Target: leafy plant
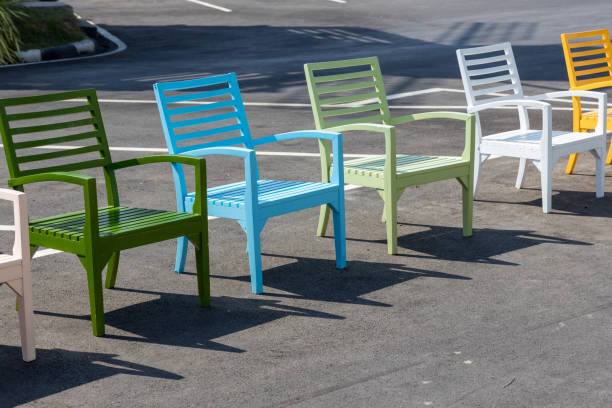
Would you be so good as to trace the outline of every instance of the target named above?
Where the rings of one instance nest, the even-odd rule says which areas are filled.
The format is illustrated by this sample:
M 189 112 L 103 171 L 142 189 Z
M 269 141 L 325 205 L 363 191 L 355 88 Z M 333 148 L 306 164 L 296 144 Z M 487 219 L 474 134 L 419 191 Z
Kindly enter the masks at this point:
M 23 15 L 23 13 L 10 6 L 16 0 L 0 0 L 0 64 L 7 64 L 17 62 L 18 60 L 16 52 L 20 50 L 20 37 L 19 32 L 15 24 L 15 20 Z

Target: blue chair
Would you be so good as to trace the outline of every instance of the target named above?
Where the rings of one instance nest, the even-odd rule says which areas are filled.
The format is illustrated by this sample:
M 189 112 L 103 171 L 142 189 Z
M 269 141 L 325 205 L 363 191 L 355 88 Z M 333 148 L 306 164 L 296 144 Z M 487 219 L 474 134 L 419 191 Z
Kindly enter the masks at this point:
M 246 232 L 252 289 L 253 293 L 263 293 L 260 239 L 260 234 L 268 218 L 326 204 L 332 208 L 333 214 L 336 258 L 336 267 L 341 269 L 346 267 L 344 184 L 341 134 L 322 131 L 297 131 L 252 139 L 235 73 L 231 73 L 212 77 L 183 81 L 156 83 L 154 89 L 169 153 L 198 156 L 219 155 L 241 157 L 245 162 L 245 181 L 214 187 L 207 190 L 208 216 L 235 219 Z M 298 138 L 321 139 L 331 140 L 333 147 L 333 171 L 330 183 L 260 180 L 254 147 L 264 144 Z M 172 164 L 176 191 L 178 211 L 192 211 L 195 193 L 187 193 L 182 164 Z M 183 272 L 187 249 L 187 237 L 180 237 L 178 243 L 175 267 L 177 273 Z M 244 147 L 230 147 L 240 144 Z

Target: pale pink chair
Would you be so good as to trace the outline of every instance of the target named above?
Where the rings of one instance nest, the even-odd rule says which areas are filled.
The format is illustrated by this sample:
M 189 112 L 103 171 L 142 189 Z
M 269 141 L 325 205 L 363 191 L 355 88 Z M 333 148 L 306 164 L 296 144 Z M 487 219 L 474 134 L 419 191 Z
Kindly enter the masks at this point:
M 35 353 L 33 329 L 33 317 L 32 292 L 29 239 L 26 195 L 22 192 L 6 189 L 0 189 L 0 200 L 7 200 L 13 202 L 15 237 L 12 254 L 0 254 L 0 283 L 6 283 L 17 295 L 23 361 L 31 361 L 35 359 Z

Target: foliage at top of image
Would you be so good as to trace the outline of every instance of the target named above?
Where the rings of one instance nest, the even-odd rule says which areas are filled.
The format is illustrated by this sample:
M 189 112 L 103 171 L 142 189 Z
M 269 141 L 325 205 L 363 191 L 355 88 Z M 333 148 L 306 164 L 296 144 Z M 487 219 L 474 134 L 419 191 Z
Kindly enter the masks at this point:
M 85 38 L 83 31 L 79 27 L 78 22 L 70 7 L 58 7 L 48 8 L 44 8 L 25 8 L 23 18 L 16 19 L 16 26 L 20 33 L 22 45 L 21 49 L 25 50 L 60 45 L 81 40 Z
M 19 62 L 17 51 L 42 48 L 83 40 L 85 36 L 80 28 L 77 20 L 70 7 L 57 7 L 31 8 L 18 6 L 21 0 L 0 0 L 0 64 L 9 64 Z
M 19 61 L 15 52 L 20 50 L 20 39 L 19 30 L 14 22 L 18 19 L 24 16 L 23 12 L 10 6 L 17 1 L 14 0 L 0 0 L 0 64 L 7 64 Z

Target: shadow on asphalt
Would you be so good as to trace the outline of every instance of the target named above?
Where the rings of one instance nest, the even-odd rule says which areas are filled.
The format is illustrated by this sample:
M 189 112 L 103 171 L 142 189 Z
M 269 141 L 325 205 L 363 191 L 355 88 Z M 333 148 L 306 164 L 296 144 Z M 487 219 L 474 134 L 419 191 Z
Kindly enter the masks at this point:
M 61 349 L 46 349 L 36 348 L 37 360 L 25 364 L 21 358 L 21 347 L 0 345 L 0 406 L 6 407 L 19 405 L 102 379 L 120 374 L 175 380 L 181 380 L 183 376 L 149 366 L 134 363 L 117 358 L 117 354 L 110 354 L 72 351 Z
M 343 319 L 344 317 L 336 315 L 283 304 L 274 299 L 254 299 L 226 297 L 213 297 L 210 308 L 202 308 L 198 306 L 197 296 L 121 288 L 114 288 L 118 291 L 159 295 L 158 299 L 137 303 L 129 306 L 105 312 L 105 321 L 108 330 L 105 338 L 111 339 L 205 349 L 225 352 L 240 353 L 246 351 L 213 341 L 213 339 L 244 330 L 288 316 L 298 316 L 331 319 Z M 54 317 L 90 320 L 90 315 L 77 315 L 40 311 L 34 313 Z M 109 326 L 133 334 L 108 334 Z
M 420 277 L 427 277 L 463 280 L 470 280 L 469 277 L 414 268 L 402 264 L 392 263 L 353 261 L 347 261 L 347 267 L 343 270 L 335 269 L 335 261 L 327 260 L 280 255 L 267 253 L 262 255 L 296 260 L 296 262 L 264 270 L 263 277 L 265 287 L 277 289 L 288 293 L 264 293 L 270 296 L 288 298 L 384 307 L 391 307 L 392 305 L 362 298 L 366 294 Z M 231 277 L 216 275 L 210 275 L 216 278 L 250 282 L 250 276 Z
M 76 61 L 42 66 L 32 66 L 3 71 L 0 89 L 22 90 L 27 89 L 50 90 L 92 87 L 100 91 L 151 91 L 154 82 L 182 80 L 229 72 L 237 72 L 242 92 L 277 92 L 285 88 L 295 86 L 306 88 L 303 63 L 373 56 L 380 57 L 383 75 L 403 78 L 395 83 L 389 93 L 404 90 L 415 78 L 460 78 L 455 51 L 458 48 L 529 38 L 536 28 L 535 23 L 475 23 L 451 25 L 436 43 L 374 29 L 352 26 L 196 26 L 177 25 L 157 26 L 103 26 L 128 44 L 128 49 L 121 53 L 100 59 Z M 549 45 L 521 45 L 513 47 L 522 80 L 553 81 L 567 81 L 561 44 L 557 42 Z
M 492 258 L 502 254 L 545 243 L 572 245 L 593 245 L 590 243 L 537 234 L 533 231 L 521 230 L 474 229 L 472 237 L 466 238 L 462 237 L 462 229 L 457 227 L 445 227 L 406 223 L 397 224 L 401 225 L 424 227 L 430 228 L 428 230 L 398 237 L 398 246 L 418 253 L 401 254 L 395 255 L 403 257 L 446 260 L 514 266 L 518 266 L 519 264 Z M 386 240 L 369 240 L 350 237 L 346 239 L 353 241 L 376 243 L 386 246 Z
M 551 214 L 595 217 L 612 218 L 612 197 L 608 193 L 602 198 L 595 198 L 594 176 L 593 179 L 593 192 L 561 190 L 563 191 L 553 191 L 552 202 L 552 210 Z M 541 208 L 542 204 L 541 198 L 532 200 L 517 202 L 511 201 L 475 199 L 477 201 L 485 203 L 527 205 Z M 541 192 L 540 188 L 521 188 L 524 190 L 531 190 Z

